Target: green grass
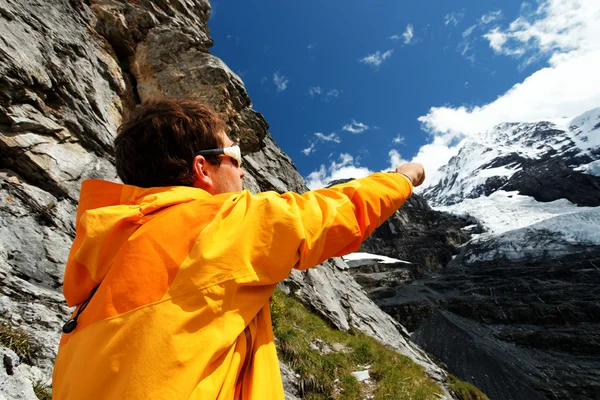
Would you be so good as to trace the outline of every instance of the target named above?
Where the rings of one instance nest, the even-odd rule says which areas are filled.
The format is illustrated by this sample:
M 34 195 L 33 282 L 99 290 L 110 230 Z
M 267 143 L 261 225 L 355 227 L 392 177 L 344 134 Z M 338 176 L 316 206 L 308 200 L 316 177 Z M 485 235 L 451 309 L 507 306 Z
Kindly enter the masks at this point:
M 460 400 L 490 400 L 486 395 L 473 385 L 467 382 L 462 381 L 453 375 L 449 374 L 447 379 L 447 383 L 449 387 L 456 395 Z
M 9 321 L 0 315 L 0 345 L 13 351 L 23 360 L 30 363 L 33 351 L 33 347 L 30 341 L 29 336 L 23 329 L 11 325 Z
M 41 382 L 35 382 L 33 385 L 34 392 L 36 396 L 39 400 L 52 400 L 52 395 L 50 387 L 48 385 Z
M 303 399 L 318 400 L 325 399 L 346 400 L 363 398 L 366 392 L 374 395 L 374 399 L 421 400 L 438 399 L 437 394 L 443 393 L 439 386 L 429 378 L 424 369 L 409 358 L 390 349 L 370 337 L 356 331 L 344 332 L 332 328 L 320 318 L 309 312 L 297 301 L 276 290 L 271 307 L 275 335 L 278 340 L 279 358 L 300 375 L 300 391 Z M 331 347 L 337 346 L 343 350 L 325 354 L 309 348 L 318 338 Z M 351 372 L 365 369 L 368 364 L 371 384 L 360 383 L 352 376 Z

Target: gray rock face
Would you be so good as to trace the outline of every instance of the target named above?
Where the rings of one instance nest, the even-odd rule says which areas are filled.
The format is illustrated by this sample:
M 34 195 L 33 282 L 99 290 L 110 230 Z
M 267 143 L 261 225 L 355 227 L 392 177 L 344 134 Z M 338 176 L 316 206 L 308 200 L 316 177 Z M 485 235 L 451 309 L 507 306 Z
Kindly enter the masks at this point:
M 28 332 L 36 350 L 30 365 L 20 364 L 28 371 L 22 378 L 10 378 L 11 385 L 0 385 L 0 395 L 20 399 L 19 384 L 29 380 L 28 393 L 32 381 L 49 382 L 61 327 L 69 314 L 61 293 L 63 270 L 74 233 L 74 220 L 81 181 L 90 177 L 116 181 L 112 145 L 116 130 L 125 115 L 138 103 L 155 96 L 173 96 L 200 100 L 212 106 L 226 122 L 229 135 L 241 142 L 247 172 L 245 186 L 253 192 L 268 190 L 303 192 L 307 190 L 292 162 L 277 146 L 267 132 L 268 126 L 262 115 L 254 110 L 241 80 L 220 60 L 208 52 L 212 45 L 207 24 L 210 6 L 206 0 L 144 0 L 134 1 L 96 0 L 89 2 L 70 0 L 31 2 L 0 0 L 0 142 L 0 314 Z M 406 332 L 373 304 L 345 270 L 343 262 L 336 260 L 309 272 L 295 272 L 286 284 L 290 292 L 343 330 L 353 326 L 413 357 L 439 379 L 444 375 L 417 347 L 408 342 Z M 284 373 L 288 398 L 295 398 L 293 374 Z
M 476 382 L 481 387 L 485 387 L 485 392 L 492 400 L 497 398 L 516 400 L 524 399 L 533 400 L 542 400 L 547 398 L 531 388 L 536 381 L 547 376 L 530 376 L 528 367 L 534 363 L 532 357 L 522 351 L 507 346 L 495 339 L 485 327 L 460 318 L 450 313 L 436 311 L 430 319 L 413 335 L 413 339 L 416 343 L 427 344 L 428 348 L 435 349 L 435 353 L 451 361 L 450 369 L 460 376 L 470 377 L 469 381 Z
M 0 347 L 0 359 L 2 360 L 2 364 L 0 367 L 0 399 L 31 400 L 37 400 L 37 397 L 34 392 L 31 382 L 21 369 L 21 363 L 18 356 L 12 351 L 8 349 Z
M 385 255 L 414 263 L 413 273 L 417 275 L 432 270 L 438 270 L 451 261 L 452 257 L 458 253 L 458 247 L 470 238 L 470 233 L 481 232 L 481 227 L 467 231 L 462 228 L 471 225 L 477 226 L 477 221 L 468 217 L 458 217 L 431 209 L 424 198 L 418 195 L 413 195 L 398 211 L 383 224 L 366 240 L 362 244 L 360 250 L 371 253 Z

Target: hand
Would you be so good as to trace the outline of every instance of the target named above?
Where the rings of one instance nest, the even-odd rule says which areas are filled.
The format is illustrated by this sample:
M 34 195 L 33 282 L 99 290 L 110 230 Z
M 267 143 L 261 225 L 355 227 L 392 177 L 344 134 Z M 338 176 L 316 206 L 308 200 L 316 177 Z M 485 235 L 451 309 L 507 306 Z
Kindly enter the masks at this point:
M 412 182 L 413 186 L 416 187 L 421 185 L 425 179 L 425 171 L 423 165 L 419 163 L 406 163 L 396 168 L 395 172 L 404 175 L 409 178 Z

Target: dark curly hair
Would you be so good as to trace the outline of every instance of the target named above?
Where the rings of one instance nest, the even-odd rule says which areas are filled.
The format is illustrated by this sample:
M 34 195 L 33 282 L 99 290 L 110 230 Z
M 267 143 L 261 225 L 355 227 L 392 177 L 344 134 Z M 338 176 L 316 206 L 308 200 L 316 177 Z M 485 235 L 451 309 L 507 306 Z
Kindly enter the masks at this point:
M 196 153 L 201 150 L 224 147 L 220 133 L 224 130 L 224 124 L 214 111 L 207 106 L 197 101 L 171 98 L 162 98 L 148 101 L 138 106 L 118 129 L 118 135 L 115 140 L 116 164 L 117 172 L 123 183 L 140 187 L 175 186 L 193 186 L 194 176 L 192 165 Z M 220 165 L 220 156 L 207 156 L 206 159 L 213 164 Z

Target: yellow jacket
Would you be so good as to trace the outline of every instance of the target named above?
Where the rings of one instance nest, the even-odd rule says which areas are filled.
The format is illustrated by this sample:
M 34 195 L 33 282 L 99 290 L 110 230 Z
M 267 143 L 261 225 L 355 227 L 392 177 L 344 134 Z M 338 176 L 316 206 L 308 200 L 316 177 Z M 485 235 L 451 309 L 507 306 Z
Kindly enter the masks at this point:
M 269 299 L 276 285 L 290 274 L 292 268 L 308 269 L 333 256 L 351 253 L 412 194 L 412 185 L 408 179 L 396 173 L 377 173 L 365 178 L 303 194 L 268 192 L 254 195 L 246 191 L 212 196 L 203 190 L 189 187 L 163 187 L 147 189 L 96 180 L 84 181 L 76 221 L 76 234 L 65 271 L 64 294 L 69 306 L 80 305 L 98 287 L 73 332 L 62 336 L 53 374 L 53 399 L 233 399 L 236 386 L 241 389 L 241 399 L 284 399 L 269 310 Z

